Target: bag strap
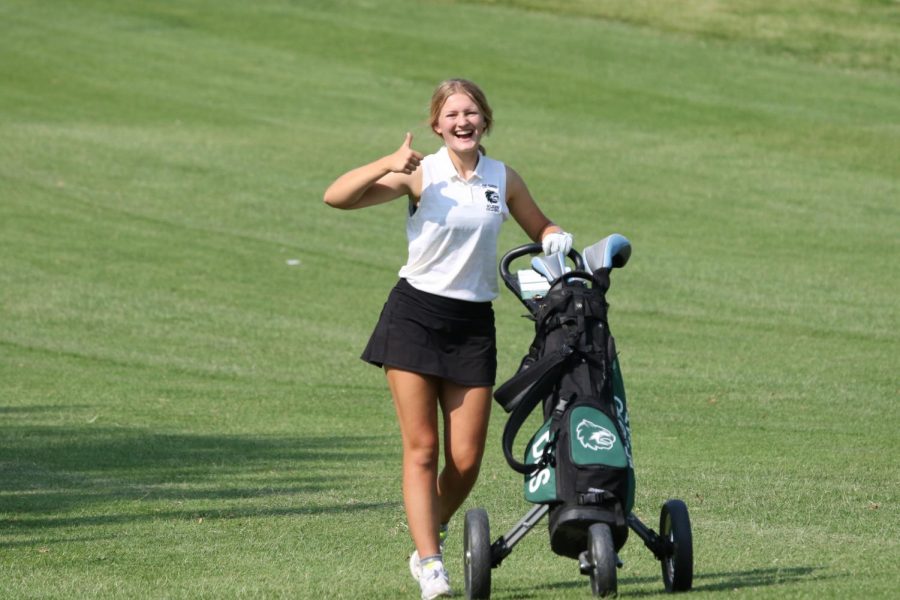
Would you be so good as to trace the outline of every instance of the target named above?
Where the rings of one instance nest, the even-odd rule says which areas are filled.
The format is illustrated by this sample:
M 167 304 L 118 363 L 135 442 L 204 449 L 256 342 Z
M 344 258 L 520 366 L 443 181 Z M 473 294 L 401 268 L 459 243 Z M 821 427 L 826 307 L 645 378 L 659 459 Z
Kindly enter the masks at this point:
M 526 368 L 522 369 L 506 382 L 495 390 L 494 397 L 507 413 L 514 411 L 527 395 L 545 395 L 543 391 L 555 378 L 561 365 L 574 350 L 568 345 L 564 345 L 559 349 L 553 352 L 549 352 Z
M 513 456 L 512 449 L 517 435 L 522 426 L 536 406 L 548 395 L 556 381 L 559 372 L 575 351 L 571 346 L 565 345 L 559 349 L 545 356 L 523 373 L 530 373 L 541 361 L 546 361 L 537 379 L 528 387 L 522 390 L 515 400 L 515 405 L 504 428 L 502 439 L 502 446 L 505 458 L 512 469 L 520 473 L 527 475 L 539 469 L 541 465 L 527 465 L 519 461 Z

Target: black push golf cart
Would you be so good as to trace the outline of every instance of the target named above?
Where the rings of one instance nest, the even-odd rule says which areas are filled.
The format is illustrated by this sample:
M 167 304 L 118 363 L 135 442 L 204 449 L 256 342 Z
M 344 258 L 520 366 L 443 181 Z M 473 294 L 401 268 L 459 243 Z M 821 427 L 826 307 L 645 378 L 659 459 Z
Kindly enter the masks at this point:
M 632 530 L 661 563 L 663 582 L 667 591 L 683 591 L 691 589 L 693 573 L 692 533 L 687 507 L 681 500 L 671 499 L 662 504 L 658 533 L 643 524 L 632 511 L 635 486 L 626 398 L 613 338 L 608 329 L 606 294 L 612 269 L 625 266 L 631 254 L 630 241 L 616 233 L 585 249 L 582 255 L 573 250 L 568 254 L 573 270 L 562 255 L 540 256 L 541 244 L 529 244 L 511 250 L 501 259 L 500 272 L 506 285 L 526 307 L 535 325 L 535 339 L 515 376 L 495 390 L 495 398 L 509 415 L 503 434 L 503 452 L 511 468 L 523 474 L 525 499 L 535 506 L 503 536 L 492 541 L 487 511 L 477 507 L 466 512 L 464 530 L 466 598 L 490 598 L 491 572 L 508 557 L 516 544 L 548 514 L 551 549 L 557 554 L 576 559 L 581 573 L 589 576 L 593 595 L 604 597 L 617 594 L 617 568 L 623 566 L 616 555 Z M 535 407 L 543 408 L 543 424 L 526 445 L 524 463 L 513 457 L 512 447 L 519 430 Z M 511 273 L 510 266 L 515 259 L 531 256 L 531 268 Z

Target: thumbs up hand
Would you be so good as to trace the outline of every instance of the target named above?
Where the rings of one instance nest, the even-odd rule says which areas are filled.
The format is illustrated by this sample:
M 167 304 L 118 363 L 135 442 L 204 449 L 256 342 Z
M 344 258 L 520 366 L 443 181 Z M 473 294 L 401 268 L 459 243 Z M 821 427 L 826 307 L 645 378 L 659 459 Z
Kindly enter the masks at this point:
M 388 166 L 392 172 L 411 174 L 417 169 L 423 159 L 423 155 L 411 148 L 412 134 L 407 131 L 405 140 L 398 150 L 389 156 Z

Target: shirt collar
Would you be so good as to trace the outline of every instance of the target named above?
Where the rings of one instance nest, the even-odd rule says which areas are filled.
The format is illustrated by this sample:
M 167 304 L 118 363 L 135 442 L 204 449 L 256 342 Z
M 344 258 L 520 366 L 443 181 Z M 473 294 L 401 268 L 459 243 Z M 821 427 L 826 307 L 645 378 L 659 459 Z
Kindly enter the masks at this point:
M 444 174 L 447 179 L 467 183 L 484 180 L 484 173 L 485 163 L 483 154 L 479 151 L 479 159 L 474 173 L 469 181 L 464 180 L 457 171 L 450 158 L 448 150 L 446 146 L 442 146 L 438 153 Z

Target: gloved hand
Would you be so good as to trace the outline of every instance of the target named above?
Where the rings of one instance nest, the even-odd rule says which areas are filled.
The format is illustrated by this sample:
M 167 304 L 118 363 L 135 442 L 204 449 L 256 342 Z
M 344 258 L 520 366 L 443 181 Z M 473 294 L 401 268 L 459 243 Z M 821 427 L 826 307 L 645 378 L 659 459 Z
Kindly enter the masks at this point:
M 573 245 L 573 236 L 565 232 L 555 232 L 547 235 L 542 239 L 542 247 L 545 255 L 549 256 L 556 253 L 561 252 L 567 256 Z

